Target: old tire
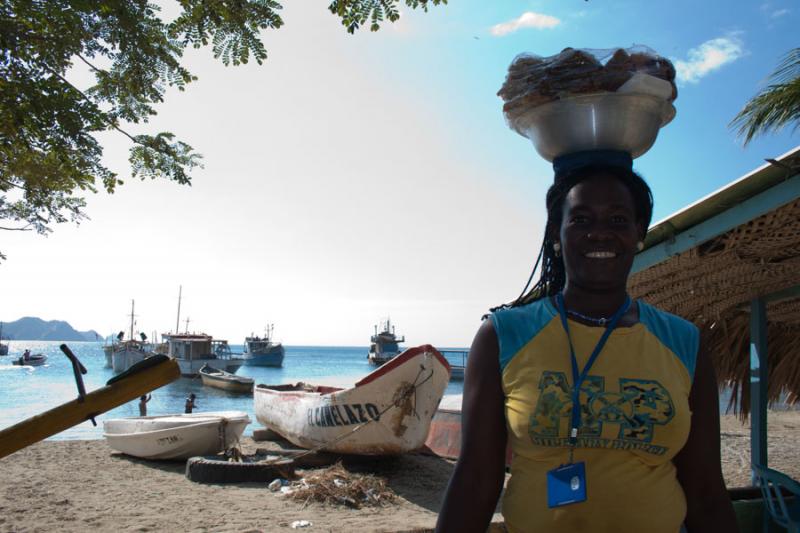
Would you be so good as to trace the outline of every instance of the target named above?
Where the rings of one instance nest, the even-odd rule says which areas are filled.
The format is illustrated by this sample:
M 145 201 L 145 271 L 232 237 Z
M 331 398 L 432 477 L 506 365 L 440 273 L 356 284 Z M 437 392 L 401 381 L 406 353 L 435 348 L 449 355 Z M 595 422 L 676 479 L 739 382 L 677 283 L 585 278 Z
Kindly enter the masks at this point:
M 214 457 L 191 457 L 186 464 L 186 477 L 192 481 L 202 483 L 269 482 L 277 478 L 290 479 L 294 477 L 294 467 L 292 459 L 283 459 L 269 463 L 256 461 L 246 462 L 232 462 Z

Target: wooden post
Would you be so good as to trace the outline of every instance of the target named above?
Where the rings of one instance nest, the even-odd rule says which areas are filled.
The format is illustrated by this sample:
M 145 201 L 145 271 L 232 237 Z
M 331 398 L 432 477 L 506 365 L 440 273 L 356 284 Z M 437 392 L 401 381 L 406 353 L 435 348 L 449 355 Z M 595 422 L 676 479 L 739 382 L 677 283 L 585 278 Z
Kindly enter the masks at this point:
M 0 431 L 0 459 L 14 452 L 114 408 L 175 380 L 180 377 L 180 370 L 177 363 L 173 358 L 130 375 L 87 394 L 82 400 L 76 399 L 34 416 Z
M 750 408 L 751 430 L 751 463 L 766 467 L 768 463 L 767 448 L 767 404 L 768 370 L 767 318 L 765 301 L 759 297 L 751 301 L 750 332 Z M 756 476 L 751 472 L 751 478 L 754 485 L 756 484 Z

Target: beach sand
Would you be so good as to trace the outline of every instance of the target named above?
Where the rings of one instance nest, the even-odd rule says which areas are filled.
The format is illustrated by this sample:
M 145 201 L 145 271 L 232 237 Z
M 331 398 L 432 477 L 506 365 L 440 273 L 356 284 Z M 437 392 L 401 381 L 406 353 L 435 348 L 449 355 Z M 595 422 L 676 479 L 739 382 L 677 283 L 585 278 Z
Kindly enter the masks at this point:
M 396 501 L 384 507 L 355 509 L 311 503 L 307 505 L 269 491 L 264 483 L 209 485 L 191 482 L 184 475 L 184 463 L 143 461 L 113 452 L 102 440 L 90 441 L 47 441 L 36 444 L 0 460 L 0 532 L 83 531 L 144 532 L 151 531 L 232 531 L 247 532 L 293 531 L 289 525 L 296 520 L 308 520 L 314 525 L 297 531 L 360 531 L 403 532 L 428 529 L 434 526 L 442 494 L 453 468 L 453 462 L 439 458 L 416 454 L 393 458 L 372 459 L 355 467 L 358 471 L 372 473 L 385 479 L 389 488 L 397 494 Z M 800 478 L 800 452 L 795 444 L 800 431 L 800 412 L 771 412 L 769 416 L 769 465 L 795 478 Z M 722 446 L 724 475 L 729 487 L 749 485 L 749 425 L 742 425 L 734 416 L 726 415 L 722 421 Z M 246 453 L 265 445 L 246 438 L 243 447 Z

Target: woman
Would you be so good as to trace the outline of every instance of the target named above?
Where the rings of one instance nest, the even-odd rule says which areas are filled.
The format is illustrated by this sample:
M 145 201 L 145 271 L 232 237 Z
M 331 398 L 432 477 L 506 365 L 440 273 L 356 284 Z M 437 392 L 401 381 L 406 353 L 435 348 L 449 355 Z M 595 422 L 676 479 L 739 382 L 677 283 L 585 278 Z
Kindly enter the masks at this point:
M 678 532 L 684 524 L 689 531 L 735 531 L 737 527 L 720 469 L 719 414 L 716 379 L 709 357 L 699 346 L 698 328 L 686 321 L 628 297 L 626 287 L 634 256 L 641 248 L 652 213 L 652 196 L 646 183 L 633 171 L 630 156 L 617 152 L 576 154 L 555 160 L 556 178 L 546 197 L 548 219 L 541 255 L 541 278 L 530 293 L 507 308 L 498 310 L 479 328 L 471 348 L 464 387 L 461 454 L 447 489 L 437 528 L 437 532 L 486 532 L 504 483 L 507 442 L 513 450 L 510 478 L 503 497 L 503 515 L 509 531 L 623 531 Z

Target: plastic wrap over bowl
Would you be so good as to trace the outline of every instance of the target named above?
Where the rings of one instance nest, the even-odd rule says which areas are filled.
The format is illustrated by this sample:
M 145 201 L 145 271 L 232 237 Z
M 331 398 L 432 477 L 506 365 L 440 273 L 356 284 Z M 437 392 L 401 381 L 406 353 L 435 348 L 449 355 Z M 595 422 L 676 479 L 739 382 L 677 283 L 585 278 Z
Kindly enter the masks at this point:
M 669 123 L 675 117 L 675 109 L 671 103 L 655 96 L 636 94 L 601 93 L 569 97 L 535 107 L 512 122 L 509 126 L 532 141 L 538 153 L 548 161 L 565 154 L 590 150 L 617 150 L 629 152 L 633 158 L 641 156 L 654 144 L 660 128 Z

